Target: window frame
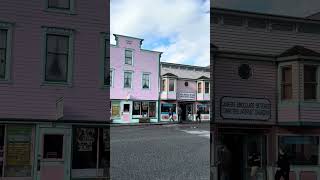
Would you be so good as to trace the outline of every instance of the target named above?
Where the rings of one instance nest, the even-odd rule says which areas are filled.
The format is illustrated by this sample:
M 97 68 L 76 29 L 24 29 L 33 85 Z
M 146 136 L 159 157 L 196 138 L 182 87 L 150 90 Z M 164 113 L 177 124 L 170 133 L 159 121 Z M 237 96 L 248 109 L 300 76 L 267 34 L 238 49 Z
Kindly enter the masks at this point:
M 199 94 L 203 93 L 202 90 L 202 81 L 198 82 L 197 83 L 197 93 Z M 200 87 L 200 92 L 199 90 Z M 200 86 L 199 87 L 199 85 L 200 85 Z
M 12 79 L 11 78 L 12 69 L 11 65 L 12 59 L 12 48 L 13 30 L 13 24 L 5 22 L 1 22 L 0 20 L 0 30 L 6 30 L 6 40 L 5 57 L 5 64 L 6 62 L 5 69 L 5 73 L 4 78 L 0 78 L 0 83 L 10 83 Z
M 132 80 L 133 82 L 133 71 L 124 71 L 123 74 L 123 88 L 126 89 L 132 89 L 133 87 Z M 127 73 L 131 73 L 131 76 L 130 87 L 125 87 L 125 74 Z
M 75 0 L 69 0 L 69 8 L 65 8 L 53 7 L 49 7 L 49 0 L 45 0 L 45 4 L 44 5 L 45 11 L 50 12 L 60 13 L 64 13 L 72 15 L 75 15 L 76 14 L 75 9 L 76 3 L 75 5 Z
M 313 64 L 303 64 L 303 100 L 305 101 L 309 101 L 313 102 L 314 101 L 318 101 L 319 97 L 319 76 L 318 78 L 319 74 L 319 65 Z M 315 68 L 315 81 L 313 82 L 305 82 L 305 72 L 306 66 L 313 67 Z M 305 90 L 306 86 L 305 85 L 307 84 L 311 84 L 315 85 L 315 98 L 313 99 L 306 99 L 305 94 Z
M 280 72 L 280 82 L 279 80 L 280 86 L 279 85 L 280 90 L 280 95 L 279 97 L 281 101 L 289 101 L 293 99 L 293 74 L 292 69 L 293 71 L 292 64 L 290 64 L 286 65 L 280 66 L 279 70 Z M 283 70 L 286 68 L 290 68 L 291 72 L 291 83 L 289 83 L 283 82 Z M 290 85 L 291 87 L 291 97 L 289 98 L 284 98 L 284 94 L 283 92 L 284 88 L 282 87 Z
M 73 75 L 74 51 L 74 30 L 70 29 L 59 28 L 43 27 L 44 29 L 43 35 L 44 39 L 43 41 L 44 45 L 42 59 L 43 65 L 41 78 L 42 76 L 42 85 L 55 85 L 72 86 Z M 47 81 L 46 78 L 46 73 L 47 55 L 47 51 L 48 47 L 47 40 L 48 35 L 67 36 L 69 37 L 69 40 L 68 45 L 69 43 L 68 51 L 68 55 L 67 72 L 67 76 L 66 81 Z
M 209 81 L 205 81 L 204 84 L 204 94 L 210 94 L 210 82 Z M 206 84 L 208 84 L 208 87 L 206 87 Z M 208 90 L 208 91 L 207 92 L 207 90 Z
M 162 82 L 161 87 L 161 91 L 163 92 L 167 92 L 167 79 L 165 78 L 163 78 L 161 82 Z
M 108 70 L 110 71 L 111 70 L 110 67 L 110 37 L 108 33 L 103 32 L 102 34 L 101 32 L 101 71 L 101 84 L 103 89 L 113 87 L 113 81 L 112 84 L 107 84 L 106 81 L 106 74 L 108 74 L 109 77 L 110 75 L 110 73 L 106 73 L 105 71 Z M 112 79 L 114 82 L 114 77 Z M 111 83 L 110 81 L 109 83 Z
M 141 88 L 144 90 L 150 90 L 151 88 L 151 81 L 150 83 L 151 77 L 151 73 L 149 72 L 143 72 L 142 75 L 141 79 L 142 77 L 141 82 Z M 148 77 L 148 88 L 147 88 L 142 87 L 144 86 L 144 76 L 147 75 Z
M 110 73 L 109 71 L 110 77 L 110 87 L 114 87 L 114 73 L 115 69 L 114 68 L 110 68 Z
M 129 48 L 125 48 L 124 55 L 124 65 L 129 66 L 133 66 L 134 64 L 134 50 Z M 127 63 L 126 58 L 126 52 L 129 51 L 132 53 L 131 56 L 131 64 L 127 64 L 126 61 Z
M 174 79 L 168 79 L 168 92 L 175 92 L 176 90 L 176 80 Z M 170 81 L 173 81 L 173 90 L 170 90 Z

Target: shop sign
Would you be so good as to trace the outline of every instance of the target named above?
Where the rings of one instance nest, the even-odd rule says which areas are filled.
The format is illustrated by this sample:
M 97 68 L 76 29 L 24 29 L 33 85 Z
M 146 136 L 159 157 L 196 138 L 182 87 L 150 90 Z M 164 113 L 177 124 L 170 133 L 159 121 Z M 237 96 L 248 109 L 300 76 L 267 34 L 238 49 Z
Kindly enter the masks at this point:
M 222 118 L 227 119 L 232 119 L 259 120 L 269 120 L 271 117 L 271 104 L 269 100 L 267 99 L 250 98 L 234 97 L 223 97 L 221 98 L 220 107 L 220 113 Z
M 77 131 L 77 148 L 79 152 L 93 151 L 93 144 L 95 140 L 95 129 L 93 128 L 78 128 Z
M 187 92 L 189 93 L 184 92 L 180 92 L 178 95 L 178 99 L 181 100 L 196 100 L 196 94 L 194 93 Z

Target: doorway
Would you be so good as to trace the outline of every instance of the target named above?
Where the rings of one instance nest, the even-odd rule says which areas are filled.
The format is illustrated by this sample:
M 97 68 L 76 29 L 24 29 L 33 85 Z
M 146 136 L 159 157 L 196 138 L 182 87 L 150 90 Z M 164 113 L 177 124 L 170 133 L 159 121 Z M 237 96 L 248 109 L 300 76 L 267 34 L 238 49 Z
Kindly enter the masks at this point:
M 253 152 L 259 154 L 260 161 L 260 165 L 257 171 L 256 176 L 256 180 L 266 180 L 266 136 L 259 134 L 222 134 L 219 139 L 221 143 L 217 150 L 217 157 L 220 162 L 218 169 L 219 173 L 219 180 L 222 180 L 223 169 L 227 169 L 225 174 L 227 174 L 231 180 L 235 179 L 240 180 L 251 180 L 251 169 L 250 158 Z M 220 159 L 227 157 L 227 164 L 223 163 L 224 159 Z
M 179 103 L 179 105 L 181 109 L 181 121 L 192 121 L 193 119 L 193 104 L 191 103 Z

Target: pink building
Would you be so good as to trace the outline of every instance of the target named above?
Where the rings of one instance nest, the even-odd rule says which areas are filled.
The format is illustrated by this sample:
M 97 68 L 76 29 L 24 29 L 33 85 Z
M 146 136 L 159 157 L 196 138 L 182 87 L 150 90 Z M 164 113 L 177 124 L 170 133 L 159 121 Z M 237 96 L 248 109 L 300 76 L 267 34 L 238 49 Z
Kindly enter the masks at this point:
M 210 120 L 210 103 L 209 105 L 210 97 L 210 71 L 209 67 L 192 66 L 188 65 L 169 63 L 161 62 L 161 92 L 160 96 L 161 100 L 160 111 L 161 115 L 160 120 L 163 121 L 169 121 L 169 112 L 171 107 L 173 114 L 173 118 L 176 120 L 180 119 L 182 121 L 195 121 L 196 119 L 197 111 L 199 110 L 201 114 L 201 120 L 207 121 Z
M 255 13 L 213 8 L 211 12 L 212 23 L 211 27 L 212 37 L 211 42 L 215 45 L 211 46 L 212 54 L 211 63 L 214 76 L 214 91 L 213 95 L 215 110 L 214 123 L 212 127 L 213 134 L 212 155 L 212 174 L 216 180 L 218 179 L 218 171 L 221 146 L 225 146 L 233 156 L 232 163 L 231 179 L 245 180 L 250 178 L 251 164 L 248 157 L 254 153 L 260 154 L 259 167 L 255 179 L 266 180 L 273 180 L 275 175 L 279 149 L 285 150 L 291 158 L 290 175 L 290 180 L 318 180 L 320 176 L 320 145 L 319 141 L 320 135 L 320 98 L 319 94 L 320 24 L 319 14 L 305 18 L 290 17 Z
M 116 45 L 111 45 L 110 50 L 110 88 L 111 110 L 112 119 L 113 123 L 128 123 L 151 122 L 158 122 L 159 92 L 159 84 L 160 62 L 161 52 L 159 52 L 141 49 L 142 39 L 120 35 L 115 34 L 116 41 Z
M 106 106 L 108 92 L 104 85 L 103 66 L 108 55 L 109 37 L 107 33 L 109 25 L 108 19 L 109 15 L 109 1 L 98 0 L 88 1 L 64 0 L 36 0 L 30 1 L 8 0 L 0 0 L 0 120 L 0 179 L 7 180 L 47 180 L 86 179 L 109 176 L 103 171 L 108 167 L 103 161 L 108 161 L 108 129 L 104 128 L 107 119 Z

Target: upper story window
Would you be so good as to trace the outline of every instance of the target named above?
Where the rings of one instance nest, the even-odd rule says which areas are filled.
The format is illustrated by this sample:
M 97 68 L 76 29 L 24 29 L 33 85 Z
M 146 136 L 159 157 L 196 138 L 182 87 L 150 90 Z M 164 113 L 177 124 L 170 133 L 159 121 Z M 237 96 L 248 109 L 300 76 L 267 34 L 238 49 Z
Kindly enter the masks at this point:
M 103 57 L 104 71 L 104 85 L 108 85 L 112 86 L 113 84 L 112 77 L 113 79 L 112 74 L 113 76 L 113 70 L 108 71 L 109 69 L 108 62 L 110 62 L 110 57 L 109 53 L 110 55 L 109 46 L 109 40 L 104 38 L 104 53 Z
M 266 29 L 267 25 L 267 22 L 265 20 L 256 18 L 248 18 L 248 26 L 249 28 L 262 29 Z
M 48 0 L 48 8 L 60 9 L 69 10 L 71 6 L 71 0 Z
M 317 66 L 308 65 L 304 65 L 304 99 L 307 100 L 313 100 L 317 99 L 317 87 L 318 83 L 317 82 Z
M 313 24 L 301 23 L 303 24 L 299 24 L 298 31 L 304 33 L 311 33 L 320 34 L 320 25 L 318 24 Z
M 225 16 L 223 16 L 223 21 L 225 25 L 238 26 L 242 26 L 243 24 L 243 18 L 239 16 L 227 15 Z
M 67 35 L 47 34 L 46 36 L 47 44 L 45 70 L 45 81 L 62 82 L 67 82 L 68 80 L 68 70 L 70 66 L 69 63 L 70 52 L 69 49 L 69 36 Z
M 6 74 L 7 68 L 6 69 L 7 55 L 6 57 L 7 51 L 7 37 L 8 31 L 5 29 L 0 29 L 0 78 L 1 80 L 6 78 Z
M 203 83 L 199 82 L 197 84 L 197 89 L 198 93 L 202 93 L 202 84 Z
M 173 79 L 169 79 L 169 90 L 170 92 L 175 91 L 175 80 Z
M 124 72 L 124 88 L 132 88 L 132 72 Z
M 282 77 L 281 82 L 281 99 L 283 100 L 287 100 L 292 98 L 292 66 L 286 66 L 281 68 L 281 73 Z
M 143 73 L 142 76 L 142 88 L 145 89 L 150 89 L 150 74 L 148 73 Z
M 133 63 L 133 51 L 131 50 L 125 50 L 125 64 L 130 65 L 134 64 Z
M 110 69 L 110 75 L 109 82 L 110 86 L 113 86 L 113 76 L 114 78 L 113 74 L 114 70 L 112 69 Z
M 295 25 L 291 23 L 287 22 L 279 21 L 274 21 L 274 23 L 273 21 L 271 25 L 272 29 L 272 30 L 283 31 L 294 31 L 294 29 Z
M 162 79 L 162 91 L 166 91 L 166 79 Z
M 210 89 L 210 87 L 209 82 L 205 82 L 205 93 L 208 94 Z

